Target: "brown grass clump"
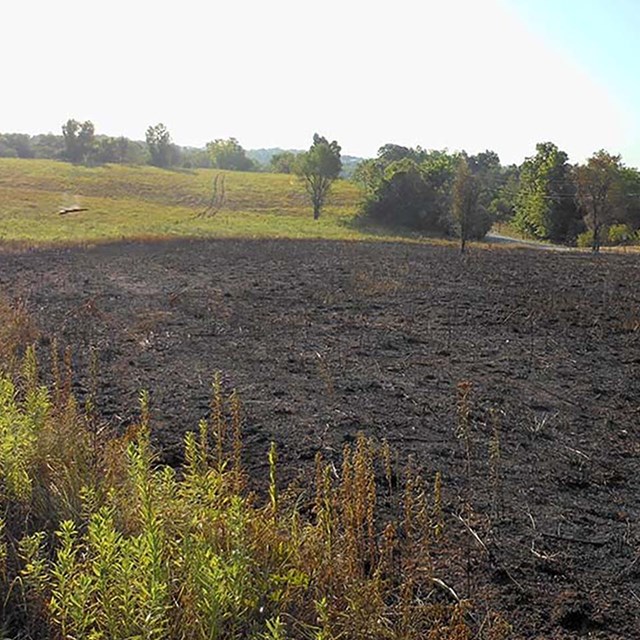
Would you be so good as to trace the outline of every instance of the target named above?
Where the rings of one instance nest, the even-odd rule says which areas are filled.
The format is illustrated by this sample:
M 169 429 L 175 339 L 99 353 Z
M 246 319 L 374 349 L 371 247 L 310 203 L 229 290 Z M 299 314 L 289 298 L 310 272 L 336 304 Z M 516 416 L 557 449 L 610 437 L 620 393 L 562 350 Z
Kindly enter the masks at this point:
M 12 302 L 0 297 L 0 367 L 7 371 L 15 372 L 19 355 L 26 347 L 34 342 L 37 336 L 37 330 L 25 304 L 21 301 Z

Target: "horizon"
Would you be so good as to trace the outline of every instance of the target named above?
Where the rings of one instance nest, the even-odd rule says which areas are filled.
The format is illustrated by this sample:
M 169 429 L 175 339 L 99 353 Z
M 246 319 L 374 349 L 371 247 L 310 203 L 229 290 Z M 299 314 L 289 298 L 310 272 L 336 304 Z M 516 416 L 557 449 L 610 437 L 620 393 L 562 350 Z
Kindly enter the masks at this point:
M 79 0 L 62 0 L 54 6 L 31 0 L 9 7 L 8 34 L 0 44 L 0 53 L 15 63 L 6 69 L 5 94 L 13 97 L 0 111 L 0 131 L 30 134 L 58 133 L 68 118 L 93 121 L 97 134 L 143 140 L 146 127 L 163 121 L 178 146 L 202 148 L 212 139 L 235 137 L 245 149 L 308 149 L 314 132 L 338 141 L 345 155 L 370 158 L 386 143 L 476 153 L 489 149 L 499 154 L 502 164 L 518 164 L 535 153 L 536 143 L 551 141 L 568 154 L 571 162 L 581 162 L 601 148 L 622 156 L 626 165 L 640 167 L 640 91 L 635 82 L 634 55 L 640 48 L 631 35 L 640 23 L 640 8 L 630 0 L 484 0 L 458 0 L 446 4 L 398 0 L 392 13 L 380 3 L 328 1 L 314 23 L 294 0 L 276 0 L 269 6 L 250 0 L 241 7 L 228 3 L 208 12 L 189 0 L 178 9 L 154 10 L 147 0 L 136 5 L 117 0 L 93 13 L 90 23 Z M 23 24 L 30 26 L 31 50 L 25 50 Z M 33 108 L 46 98 L 46 111 Z

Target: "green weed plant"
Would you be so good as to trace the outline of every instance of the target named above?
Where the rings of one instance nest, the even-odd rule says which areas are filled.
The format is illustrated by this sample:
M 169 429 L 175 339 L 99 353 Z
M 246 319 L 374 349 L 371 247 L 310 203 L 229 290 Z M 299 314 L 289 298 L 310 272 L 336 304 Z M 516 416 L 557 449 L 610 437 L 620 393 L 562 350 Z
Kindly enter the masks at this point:
M 387 444 L 379 449 L 361 433 L 343 452 L 341 469 L 317 454 L 312 489 L 306 494 L 279 486 L 277 448 L 270 447 L 266 496 L 253 492 L 242 464 L 242 415 L 238 394 L 224 395 L 219 375 L 214 378 L 210 415 L 185 437 L 183 466 L 177 469 L 161 464 L 150 442 L 149 395 L 142 393 L 140 418 L 122 437 L 97 436 L 94 415 L 89 415 L 70 391 L 68 354 L 56 362 L 51 387 L 41 385 L 34 348 L 27 347 L 19 371 L 0 376 L 0 608 L 4 637 L 107 640 L 143 639 L 364 640 L 508 638 L 509 628 L 503 621 L 482 624 L 482 635 L 473 635 L 468 603 L 442 595 L 432 560 L 446 533 L 441 504 L 441 479 L 438 475 L 434 496 L 412 465 L 403 473 L 393 468 Z M 379 516 L 380 500 L 390 498 L 392 474 L 405 477 L 398 520 L 385 522 Z

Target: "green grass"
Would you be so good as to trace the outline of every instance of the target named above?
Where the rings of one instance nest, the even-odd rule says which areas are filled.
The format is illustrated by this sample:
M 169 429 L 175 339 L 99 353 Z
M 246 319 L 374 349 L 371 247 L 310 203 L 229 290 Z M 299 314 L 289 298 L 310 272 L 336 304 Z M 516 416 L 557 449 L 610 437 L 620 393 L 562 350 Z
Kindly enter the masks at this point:
M 235 237 L 355 239 L 416 239 L 416 235 L 398 234 L 370 227 L 365 229 L 356 220 L 361 193 L 355 184 L 340 180 L 335 184 L 320 220 L 313 222 L 311 209 L 301 185 L 295 177 L 282 174 L 259 174 L 210 170 L 174 171 L 142 166 L 107 165 L 98 167 L 87 167 L 46 160 L 0 159 L 0 241 L 30 244 L 71 243 L 87 243 L 140 238 L 202 237 Z M 217 173 L 225 176 L 226 203 L 216 215 L 208 217 L 197 216 L 205 209 L 210 196 L 214 177 Z M 86 207 L 88 211 L 60 216 L 59 209 L 74 205 Z

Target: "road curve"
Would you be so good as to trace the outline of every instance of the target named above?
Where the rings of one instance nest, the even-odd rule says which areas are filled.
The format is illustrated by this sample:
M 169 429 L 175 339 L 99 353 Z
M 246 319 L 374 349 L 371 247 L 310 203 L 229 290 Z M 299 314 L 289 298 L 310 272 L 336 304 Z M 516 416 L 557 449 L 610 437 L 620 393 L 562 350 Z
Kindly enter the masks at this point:
M 552 251 L 570 251 L 575 250 L 571 247 L 569 247 L 536 241 L 516 238 L 496 233 L 490 232 L 485 236 L 484 240 L 490 244 L 497 244 L 523 247 L 541 250 Z

